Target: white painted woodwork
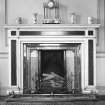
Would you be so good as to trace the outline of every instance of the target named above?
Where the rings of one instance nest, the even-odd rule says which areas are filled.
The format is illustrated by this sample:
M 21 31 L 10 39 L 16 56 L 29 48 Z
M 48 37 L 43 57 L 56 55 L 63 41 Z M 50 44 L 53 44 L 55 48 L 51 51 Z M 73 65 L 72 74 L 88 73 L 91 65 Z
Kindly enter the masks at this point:
M 99 24 L 85 25 L 81 25 L 77 24 L 73 25 L 67 24 L 49 25 L 47 24 L 43 25 L 37 24 L 39 25 L 33 25 L 35 26 L 29 25 L 11 26 L 2 26 L 8 30 L 9 50 L 9 73 L 11 73 L 11 66 L 10 68 L 11 62 L 11 44 L 11 40 L 16 39 L 16 43 L 17 59 L 17 85 L 13 87 L 12 85 L 11 87 L 11 74 L 9 74 L 9 81 L 10 89 L 8 89 L 8 93 L 12 91 L 13 90 L 18 94 L 23 93 L 23 44 L 26 43 L 41 43 L 45 44 L 50 43 L 56 44 L 63 43 L 81 43 L 81 84 L 82 92 L 85 93 L 97 92 L 96 89 L 96 39 L 97 27 L 98 29 L 100 25 Z M 94 85 L 90 86 L 88 84 L 88 40 L 90 39 L 94 41 L 93 49 L 94 48 L 94 81 Z M 50 35 L 44 34 L 46 35 L 42 35 L 30 36 L 32 35 L 26 36 L 21 36 L 19 35 L 19 31 L 42 31 L 51 33 L 53 32 L 58 33 L 56 32 L 69 31 L 79 31 L 77 30 L 81 31 L 85 31 L 85 35 L 80 36 L 66 35 Z M 11 36 L 11 31 L 16 31 L 16 36 Z M 88 32 L 89 30 L 93 31 L 93 35 L 90 35 L 89 37 Z

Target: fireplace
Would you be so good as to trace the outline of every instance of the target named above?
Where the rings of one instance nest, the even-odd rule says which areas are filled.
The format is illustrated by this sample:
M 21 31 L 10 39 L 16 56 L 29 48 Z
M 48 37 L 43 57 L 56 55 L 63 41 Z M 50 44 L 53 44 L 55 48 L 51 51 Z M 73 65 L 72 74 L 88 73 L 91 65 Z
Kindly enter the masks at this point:
M 100 26 L 96 24 L 92 25 L 70 25 L 56 24 L 58 25 L 42 24 L 44 25 L 26 26 L 7 26 L 8 30 L 9 50 L 9 84 L 10 88 L 7 91 L 7 93 L 14 92 L 17 94 L 34 94 L 38 95 L 55 94 L 61 95 L 68 94 L 75 94 L 82 93 L 82 94 L 86 93 L 96 92 L 96 35 L 97 31 L 96 29 Z
M 76 90 L 76 92 L 80 92 L 81 90 L 81 44 L 79 43 L 72 43 L 60 44 L 62 43 L 56 44 L 45 44 L 25 43 L 23 49 L 24 47 L 24 52 L 23 50 L 24 55 L 23 62 L 24 62 L 23 81 L 23 88 L 24 94 L 32 93 L 41 94 L 51 94 L 49 93 L 58 94 L 69 94 L 73 92 L 73 90 Z

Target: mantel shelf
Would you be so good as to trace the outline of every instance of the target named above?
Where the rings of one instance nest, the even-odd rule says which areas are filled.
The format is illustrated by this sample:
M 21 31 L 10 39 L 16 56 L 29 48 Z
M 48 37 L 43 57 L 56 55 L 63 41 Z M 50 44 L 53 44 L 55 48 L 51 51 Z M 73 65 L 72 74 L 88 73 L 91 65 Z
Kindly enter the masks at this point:
M 36 28 L 41 29 L 57 29 L 70 28 L 77 28 L 81 29 L 92 28 L 99 28 L 100 26 L 100 24 L 90 24 L 92 25 L 86 24 L 35 24 L 31 25 L 21 24 L 19 25 L 4 25 L 0 27 L 3 27 L 5 29 L 32 29 Z

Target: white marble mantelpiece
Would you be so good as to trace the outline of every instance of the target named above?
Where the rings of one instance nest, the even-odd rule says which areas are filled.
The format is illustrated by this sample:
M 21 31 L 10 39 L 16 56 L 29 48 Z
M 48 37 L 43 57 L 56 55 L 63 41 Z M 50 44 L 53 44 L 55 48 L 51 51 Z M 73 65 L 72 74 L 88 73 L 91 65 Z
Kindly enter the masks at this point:
M 81 67 L 81 73 L 82 71 L 81 77 L 82 81 L 81 86 L 83 94 L 84 93 L 89 93 L 92 91 L 96 92 L 96 40 L 97 30 L 100 26 L 100 24 L 82 25 L 84 24 L 42 24 L 26 25 L 20 24 L 22 25 L 6 25 L 2 26 L 3 28 L 7 30 L 8 34 L 9 48 L 9 68 L 10 72 L 9 77 L 9 84 L 11 88 L 11 89 L 8 90 L 8 92 L 14 91 L 18 93 L 22 93 L 23 91 L 23 49 L 22 51 L 24 43 L 47 43 L 45 44 L 50 43 L 54 44 L 59 43 L 57 44 L 64 43 L 80 43 L 81 45 L 81 58 L 82 62 Z M 88 80 L 88 45 L 89 47 L 88 42 L 90 40 L 94 41 L 93 42 L 93 46 L 94 50 L 93 52 L 94 56 L 93 61 L 94 59 L 94 85 L 89 85 Z M 11 83 L 11 54 L 11 41 L 14 40 L 16 41 L 16 60 L 17 64 L 16 68 L 17 72 L 17 84 L 16 86 L 12 86 Z M 23 31 L 27 32 L 28 31 L 38 31 L 42 32 L 40 36 L 39 34 L 35 35 L 34 34 L 32 35 L 20 35 L 20 31 L 21 32 Z M 75 35 L 64 34 L 63 32 L 74 31 L 80 31 L 84 32 L 80 35 L 75 34 Z M 11 35 L 12 31 L 15 31 L 16 33 L 15 35 Z M 92 31 L 92 34 L 90 35 L 89 36 L 89 31 Z M 55 35 L 51 34 L 54 32 L 55 32 Z M 43 36 L 43 31 L 45 35 Z M 47 35 L 46 33 L 47 31 Z

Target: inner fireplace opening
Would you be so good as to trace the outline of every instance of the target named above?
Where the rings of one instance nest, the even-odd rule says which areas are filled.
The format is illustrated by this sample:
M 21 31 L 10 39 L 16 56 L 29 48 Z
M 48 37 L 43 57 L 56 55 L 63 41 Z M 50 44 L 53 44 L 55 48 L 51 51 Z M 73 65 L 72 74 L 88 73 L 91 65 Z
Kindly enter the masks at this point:
M 77 43 L 61 44 L 44 44 L 28 43 L 24 43 L 23 46 L 23 93 L 26 94 L 71 94 L 75 92 L 76 93 L 80 93 L 81 91 L 81 43 Z
M 58 93 L 67 93 L 66 82 L 66 72 L 65 68 L 64 53 L 66 51 L 62 50 L 42 50 L 40 51 L 41 55 L 41 62 L 40 67 L 41 67 L 40 71 L 41 69 L 40 73 L 41 71 L 40 75 L 41 79 L 40 77 L 41 82 L 40 80 L 40 86 L 39 93 L 50 93 L 52 92 L 57 94 Z

